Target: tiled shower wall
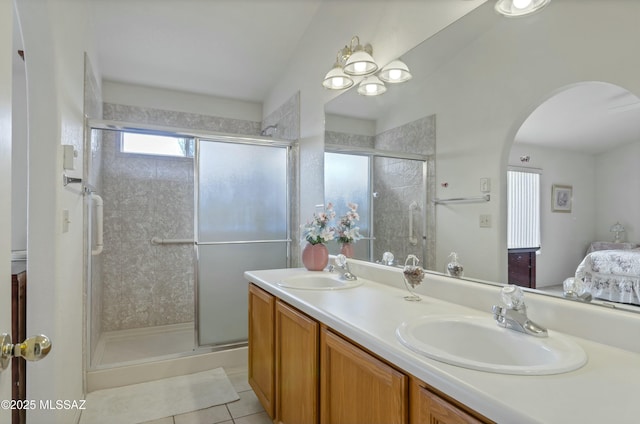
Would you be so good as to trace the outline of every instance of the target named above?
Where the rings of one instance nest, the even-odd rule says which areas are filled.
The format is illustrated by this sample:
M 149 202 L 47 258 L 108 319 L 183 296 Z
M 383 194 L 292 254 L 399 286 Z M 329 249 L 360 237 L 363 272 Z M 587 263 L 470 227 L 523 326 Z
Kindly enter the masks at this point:
M 403 263 L 408 253 L 422 257 L 420 249 L 422 242 L 421 237 L 424 227 L 424 218 L 426 215 L 426 252 L 423 266 L 428 269 L 435 269 L 435 207 L 432 201 L 435 191 L 435 147 L 436 139 L 435 115 L 431 115 L 381 133 L 374 137 L 334 132 L 326 132 L 325 143 L 345 146 L 374 148 L 378 150 L 421 154 L 427 156 L 427 185 L 424 189 L 422 178 L 422 163 L 393 158 L 376 158 L 374 165 L 374 189 L 378 194 L 375 201 L 374 225 L 376 240 L 374 244 L 374 259 L 379 260 L 385 251 L 391 251 L 399 263 Z M 413 246 L 408 243 L 409 233 L 409 206 L 413 201 L 417 202 L 417 208 L 413 214 L 414 235 L 418 236 L 418 246 Z M 423 190 L 426 190 L 426 205 L 424 201 Z
M 300 93 L 298 92 L 281 106 L 265 118 L 262 124 L 262 128 L 272 125 L 277 125 L 277 130 L 273 136 L 275 138 L 297 142 L 300 138 Z M 296 241 L 300 240 L 300 231 L 299 208 L 300 201 L 299 196 L 300 189 L 299 184 L 299 144 L 295 143 L 292 147 L 290 164 L 291 178 L 289 178 L 291 199 L 289 203 L 290 209 L 291 238 L 293 241 L 291 244 L 291 266 L 296 267 L 302 266 L 300 244 Z
M 155 246 L 150 243 L 151 237 L 190 239 L 194 237 L 193 217 L 194 213 L 193 160 L 182 158 L 160 158 L 137 155 L 124 155 L 118 151 L 118 132 L 105 132 L 103 143 L 103 187 L 105 206 L 105 242 L 103 275 L 102 318 L 103 331 L 119 330 L 190 322 L 194 320 L 194 265 L 193 245 L 169 245 Z M 261 127 L 259 122 L 222 118 L 196 114 L 104 103 L 104 118 L 123 121 L 247 135 L 258 135 Z

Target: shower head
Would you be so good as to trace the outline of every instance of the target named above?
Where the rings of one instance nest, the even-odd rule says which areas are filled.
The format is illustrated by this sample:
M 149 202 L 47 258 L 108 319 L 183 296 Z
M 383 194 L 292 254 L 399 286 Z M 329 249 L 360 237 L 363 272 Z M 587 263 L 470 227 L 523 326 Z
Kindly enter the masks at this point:
M 277 131 L 278 125 L 276 124 L 274 125 L 272 125 L 268 126 L 261 131 L 261 136 L 268 136 L 272 137 Z

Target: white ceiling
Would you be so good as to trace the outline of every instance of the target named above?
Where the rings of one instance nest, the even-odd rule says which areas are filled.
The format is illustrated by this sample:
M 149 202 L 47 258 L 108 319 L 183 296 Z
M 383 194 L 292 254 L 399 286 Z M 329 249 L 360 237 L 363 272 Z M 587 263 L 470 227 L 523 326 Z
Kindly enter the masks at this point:
M 103 79 L 257 102 L 262 102 L 299 47 L 299 42 L 323 0 L 126 0 L 90 0 L 89 5 L 96 37 L 99 65 Z

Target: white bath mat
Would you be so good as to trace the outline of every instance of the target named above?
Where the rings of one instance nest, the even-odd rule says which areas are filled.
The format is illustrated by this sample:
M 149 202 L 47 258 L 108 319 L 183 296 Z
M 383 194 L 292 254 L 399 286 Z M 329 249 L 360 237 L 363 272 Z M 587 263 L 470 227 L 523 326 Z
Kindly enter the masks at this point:
M 88 394 L 85 405 L 86 409 L 82 411 L 80 424 L 135 424 L 193 411 L 238 400 L 240 398 L 221 367 L 208 371 L 115 388 L 100 390 Z

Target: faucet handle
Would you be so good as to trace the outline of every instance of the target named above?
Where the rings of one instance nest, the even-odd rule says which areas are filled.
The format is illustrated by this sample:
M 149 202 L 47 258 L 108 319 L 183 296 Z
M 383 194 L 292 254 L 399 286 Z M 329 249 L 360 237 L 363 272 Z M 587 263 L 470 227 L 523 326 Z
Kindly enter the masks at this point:
M 494 305 L 492 306 L 493 318 L 500 324 L 504 324 L 505 319 L 506 309 L 503 307 L 498 305 Z
M 344 267 L 346 265 L 347 261 L 347 259 L 345 255 L 343 254 L 337 254 L 335 258 L 335 264 L 340 267 Z
M 524 299 L 524 294 L 521 288 L 516 285 L 509 284 L 502 288 L 501 293 L 501 299 L 509 309 L 517 310 L 521 309 L 525 306 Z

